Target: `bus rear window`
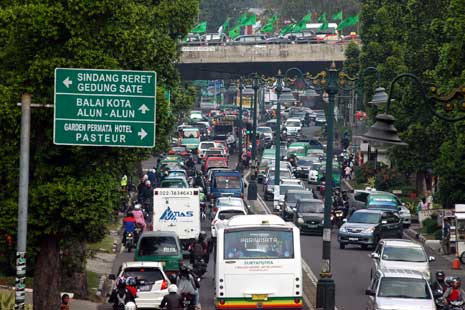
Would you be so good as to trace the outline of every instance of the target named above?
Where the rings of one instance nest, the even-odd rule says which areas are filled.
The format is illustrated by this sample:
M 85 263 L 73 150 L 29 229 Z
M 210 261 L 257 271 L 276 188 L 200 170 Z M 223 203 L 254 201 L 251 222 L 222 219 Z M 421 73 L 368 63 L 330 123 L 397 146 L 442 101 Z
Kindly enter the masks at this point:
M 294 258 L 293 233 L 292 231 L 284 230 L 251 230 L 229 231 L 225 232 L 224 237 L 224 259 L 287 259 Z
M 178 249 L 177 244 L 175 238 L 171 237 L 166 237 L 161 236 L 157 237 L 142 237 L 139 247 L 139 256 L 176 256 L 178 253 Z
M 214 182 L 214 186 L 219 189 L 236 189 L 241 187 L 241 181 L 239 176 L 216 176 Z

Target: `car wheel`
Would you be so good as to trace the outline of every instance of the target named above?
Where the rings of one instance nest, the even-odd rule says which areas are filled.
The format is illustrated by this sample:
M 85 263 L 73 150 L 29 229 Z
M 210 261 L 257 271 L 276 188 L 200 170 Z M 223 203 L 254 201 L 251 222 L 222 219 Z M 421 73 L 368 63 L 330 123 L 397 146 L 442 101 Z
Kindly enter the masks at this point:
M 464 264 L 465 264 L 465 252 L 462 252 L 459 258 L 461 263 Z
M 339 243 L 339 248 L 341 249 L 345 249 L 345 244 L 343 243 Z

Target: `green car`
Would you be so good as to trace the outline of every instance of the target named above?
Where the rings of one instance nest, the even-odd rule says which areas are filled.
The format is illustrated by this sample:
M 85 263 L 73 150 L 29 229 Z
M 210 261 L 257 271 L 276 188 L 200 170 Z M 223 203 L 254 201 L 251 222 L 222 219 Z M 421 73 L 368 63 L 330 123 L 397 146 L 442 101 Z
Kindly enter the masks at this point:
M 179 266 L 183 259 L 182 248 L 178 237 L 175 232 L 165 231 L 155 231 L 153 232 L 144 232 L 139 239 L 136 249 L 134 259 L 136 261 L 141 261 L 162 262 L 164 272 L 169 275 L 179 272 Z
M 341 171 L 340 164 L 335 162 L 333 162 L 333 178 L 334 186 L 336 187 L 340 187 L 341 181 Z M 326 172 L 326 165 L 324 164 L 323 163 L 320 167 L 318 175 L 318 179 L 317 184 L 321 184 L 322 180 L 323 182 L 325 180 L 323 178 Z
M 293 154 L 298 157 L 304 157 L 308 156 L 309 151 L 309 147 L 308 143 L 304 142 L 294 142 L 289 145 L 287 152 L 287 156 Z
M 185 146 L 190 150 L 196 152 L 197 149 L 200 143 L 200 140 L 201 139 L 192 137 L 193 138 L 183 138 L 181 142 L 181 144 Z

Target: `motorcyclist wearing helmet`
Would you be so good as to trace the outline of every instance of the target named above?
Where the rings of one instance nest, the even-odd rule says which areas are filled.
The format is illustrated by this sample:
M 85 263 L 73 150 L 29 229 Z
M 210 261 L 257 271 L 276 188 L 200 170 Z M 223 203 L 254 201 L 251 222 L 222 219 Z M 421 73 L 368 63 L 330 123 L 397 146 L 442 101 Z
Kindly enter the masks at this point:
M 146 224 L 143 211 L 142 210 L 142 206 L 141 204 L 137 204 L 134 206 L 134 210 L 132 211 L 136 224 L 140 225 L 142 227 L 142 231 L 145 231 L 146 225 Z
M 132 212 L 128 212 L 125 218 L 123 218 L 124 231 L 123 238 L 123 245 L 125 245 L 126 239 L 126 235 L 129 233 L 134 233 L 135 229 L 136 221 Z
M 208 263 L 208 258 L 209 254 L 208 249 L 208 245 L 207 236 L 205 231 L 201 231 L 198 236 L 197 240 L 190 244 L 188 248 L 190 253 L 190 262 L 193 266 L 195 261 L 195 260 L 203 258 L 206 263 Z
M 463 298 L 461 290 L 461 282 L 460 278 L 457 277 L 453 279 L 451 287 L 447 288 L 443 296 L 444 299 L 446 304 L 450 304 L 451 302 L 463 300 Z
M 168 294 L 164 296 L 161 302 L 160 307 L 161 308 L 165 308 L 168 310 L 181 310 L 183 307 L 183 300 L 181 296 L 176 292 L 178 292 L 178 288 L 175 284 L 171 284 L 168 288 Z
M 127 289 L 124 279 L 120 278 L 117 282 L 116 287 L 113 291 L 108 301 L 109 303 L 113 303 L 113 310 L 125 310 L 125 305 L 131 302 L 135 303 L 135 299 L 131 292 Z
M 135 303 L 133 302 L 128 302 L 125 306 L 125 310 L 137 310 L 137 307 Z
M 125 282 L 126 284 L 126 288 L 130 291 L 134 298 L 138 297 L 137 296 L 137 293 L 136 282 L 135 278 L 130 276 L 130 277 L 127 278 Z
M 185 294 L 189 294 L 193 297 L 192 303 L 193 305 L 198 306 L 199 298 L 199 294 L 198 289 L 200 286 L 197 280 L 192 275 L 189 270 L 185 265 L 181 265 L 180 267 L 180 271 L 179 276 L 177 279 L 177 283 L 178 291 L 180 295 Z
M 441 290 L 440 291 L 444 293 L 446 291 L 447 287 L 446 283 L 445 282 L 445 275 L 443 271 L 437 271 L 435 277 L 436 275 L 436 279 L 435 281 L 432 285 L 431 287 L 433 292 L 437 291 Z

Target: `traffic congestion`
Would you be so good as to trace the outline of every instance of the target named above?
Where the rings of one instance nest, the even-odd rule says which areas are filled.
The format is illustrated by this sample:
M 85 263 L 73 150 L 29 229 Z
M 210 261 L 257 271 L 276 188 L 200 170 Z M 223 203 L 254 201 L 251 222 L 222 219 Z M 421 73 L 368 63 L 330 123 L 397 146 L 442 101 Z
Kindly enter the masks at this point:
M 283 125 L 279 133 L 271 126 L 276 116 L 275 106 L 267 106 L 257 130 L 256 141 L 258 164 L 252 165 L 252 131 L 247 130 L 250 119 L 239 120 L 239 108 L 235 106 L 206 112 L 194 110 L 178 124 L 169 152 L 154 159 L 155 166 L 145 169 L 138 185 L 127 185 L 129 201 L 124 206 L 125 213 L 122 246 L 125 251 L 134 254 L 133 261 L 123 262 L 117 274 L 110 276 L 114 281 L 114 289 L 109 301 L 117 309 L 126 294 L 134 297 L 124 301 L 126 309 L 139 308 L 195 309 L 202 307 L 206 309 L 266 308 L 307 309 L 312 306 L 305 304 L 303 277 L 304 254 L 300 244 L 309 240 L 320 240 L 323 234 L 326 157 L 326 140 L 324 136 L 326 117 L 324 111 L 309 107 L 297 102 L 282 112 Z M 410 212 L 396 195 L 370 188 L 352 190 L 347 188 L 356 161 L 348 146 L 343 141 L 333 159 L 333 182 L 331 222 L 334 238 L 340 250 L 351 249 L 369 250 L 371 263 L 363 267 L 370 276 L 366 279 L 366 309 L 387 309 L 385 305 L 406 309 L 461 309 L 460 301 L 452 300 L 460 290 L 460 280 L 440 272 L 433 273 L 430 265 L 436 258 L 428 255 L 421 243 L 404 238 L 403 232 L 411 223 Z M 256 173 L 259 185 L 259 196 L 257 202 L 246 199 L 251 173 Z M 207 279 L 212 279 L 213 286 L 209 296 L 200 296 L 201 288 Z M 276 171 L 276 147 L 280 150 L 279 185 L 275 185 Z M 280 135 L 280 145 L 275 145 L 276 134 Z

